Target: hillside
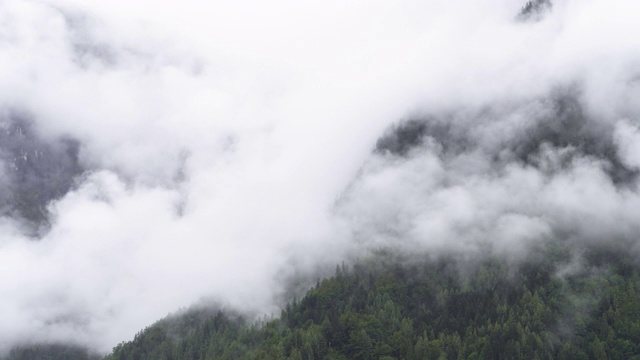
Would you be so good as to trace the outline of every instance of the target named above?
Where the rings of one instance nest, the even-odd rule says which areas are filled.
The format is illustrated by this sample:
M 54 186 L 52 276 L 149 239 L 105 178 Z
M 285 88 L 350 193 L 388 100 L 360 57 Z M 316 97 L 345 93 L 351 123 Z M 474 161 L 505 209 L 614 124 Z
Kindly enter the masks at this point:
M 640 287 L 639 266 L 621 251 L 599 248 L 586 251 L 578 266 L 568 251 L 554 247 L 547 247 L 534 256 L 537 260 L 514 263 L 490 257 L 470 267 L 454 256 L 415 261 L 382 254 L 374 261 L 362 261 L 351 268 L 339 265 L 333 277 L 319 281 L 302 299 L 288 304 L 278 319 L 253 323 L 236 314 L 220 311 L 190 330 L 186 318 L 165 319 L 139 333 L 133 341 L 119 344 L 105 360 L 258 359 L 640 359 Z M 184 336 L 177 335 L 176 327 L 178 323 Z

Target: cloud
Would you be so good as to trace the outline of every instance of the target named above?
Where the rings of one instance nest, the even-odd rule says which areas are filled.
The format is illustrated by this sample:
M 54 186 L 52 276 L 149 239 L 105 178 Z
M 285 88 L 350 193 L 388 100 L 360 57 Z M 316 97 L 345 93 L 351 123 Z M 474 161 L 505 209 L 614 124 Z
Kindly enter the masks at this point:
M 378 141 L 375 154 L 365 165 L 337 206 L 337 213 L 351 221 L 355 237 L 365 244 L 373 242 L 382 247 L 399 247 L 411 252 L 418 248 L 440 251 L 474 251 L 478 253 L 494 250 L 509 253 L 549 239 L 587 244 L 604 242 L 637 241 L 638 228 L 632 219 L 638 215 L 637 205 L 640 199 L 637 189 L 639 175 L 629 148 L 636 131 L 623 122 L 604 123 L 586 110 L 579 95 L 554 92 L 546 99 L 505 105 L 471 111 L 467 108 L 441 114 L 418 115 L 393 127 Z
M 286 289 L 282 279 L 382 247 L 428 251 L 487 251 L 525 257 L 528 245 L 552 238 L 592 242 L 614 239 L 637 242 L 639 198 L 637 189 L 639 164 L 633 141 L 638 137 L 637 64 L 640 59 L 634 1 L 558 1 L 536 22 L 517 22 L 521 2 L 368 1 L 276 2 L 131 1 L 123 2 L 67 0 L 11 1 L 0 3 L 0 103 L 3 113 L 23 113 L 33 128 L 33 148 L 44 149 L 62 172 L 43 171 L 64 186 L 41 204 L 50 226 L 34 240 L 8 212 L 0 220 L 0 312 L 0 347 L 4 349 L 23 341 L 72 340 L 104 351 L 171 311 L 208 297 L 248 311 L 277 312 L 278 298 Z M 16 184 L 10 172 L 3 170 L 1 184 Z M 3 154 L 3 169 L 11 165 Z

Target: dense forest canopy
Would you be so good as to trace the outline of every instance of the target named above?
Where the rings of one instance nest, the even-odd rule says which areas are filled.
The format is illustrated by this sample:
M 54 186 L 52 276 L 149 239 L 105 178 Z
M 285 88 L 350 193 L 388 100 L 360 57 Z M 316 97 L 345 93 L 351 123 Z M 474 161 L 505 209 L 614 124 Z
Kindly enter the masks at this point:
M 569 248 L 556 242 L 533 251 L 528 260 L 514 262 L 490 256 L 476 262 L 453 255 L 441 257 L 400 256 L 385 251 L 368 260 L 358 262 L 352 267 L 340 264 L 332 277 L 320 280 L 305 296 L 288 304 L 279 318 L 254 321 L 229 311 L 220 310 L 202 323 L 189 321 L 189 315 L 165 319 L 143 330 L 132 341 L 120 343 L 105 360 L 299 359 L 640 359 L 640 264 L 623 249 L 616 247 L 587 248 L 578 260 Z

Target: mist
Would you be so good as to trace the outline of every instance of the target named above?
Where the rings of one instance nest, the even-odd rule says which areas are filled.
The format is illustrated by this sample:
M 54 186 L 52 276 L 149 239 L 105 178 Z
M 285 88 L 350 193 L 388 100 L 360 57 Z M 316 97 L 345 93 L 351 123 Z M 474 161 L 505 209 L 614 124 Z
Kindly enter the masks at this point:
M 388 248 L 403 252 L 493 254 L 522 259 L 533 244 L 551 240 L 580 244 L 618 243 L 638 252 L 640 228 L 640 74 L 639 3 L 632 1 L 542 1 L 522 15 L 523 1 L 363 1 L 257 2 L 152 1 L 10 0 L 0 2 L 0 311 L 0 352 L 26 342 L 72 342 L 104 352 L 170 312 L 209 299 L 251 313 L 276 314 L 289 278 Z

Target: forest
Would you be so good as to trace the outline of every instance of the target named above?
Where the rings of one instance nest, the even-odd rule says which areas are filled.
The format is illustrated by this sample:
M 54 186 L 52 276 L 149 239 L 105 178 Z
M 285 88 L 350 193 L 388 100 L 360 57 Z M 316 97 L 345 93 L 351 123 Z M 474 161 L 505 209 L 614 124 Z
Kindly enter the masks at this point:
M 492 256 L 472 261 L 461 255 L 423 256 L 407 256 L 381 251 L 370 259 L 357 261 L 353 266 L 338 265 L 332 277 L 320 280 L 300 299 L 295 299 L 284 308 L 279 318 L 253 320 L 229 310 L 191 310 L 179 316 L 167 317 L 139 332 L 133 340 L 119 344 L 103 360 L 188 360 L 237 359 L 511 359 L 640 359 L 640 278 L 638 261 L 623 249 L 601 245 L 588 247 L 577 257 L 570 247 L 556 244 L 542 246 L 528 254 L 526 260 Z
M 333 276 L 318 281 L 302 298 L 291 301 L 277 318 L 254 319 L 231 310 L 194 308 L 181 314 L 167 317 L 139 332 L 133 340 L 118 344 L 103 360 L 169 360 L 270 359 L 310 360 L 331 359 L 640 359 L 640 267 L 636 259 L 623 249 L 599 245 L 585 249 L 578 258 L 570 247 L 556 244 L 546 245 L 530 252 L 525 260 L 493 256 L 471 261 L 462 255 L 406 256 L 383 250 L 371 258 L 337 266 Z M 40 359 L 94 360 L 100 357 L 78 347 L 47 344 L 15 348 L 5 360 Z

